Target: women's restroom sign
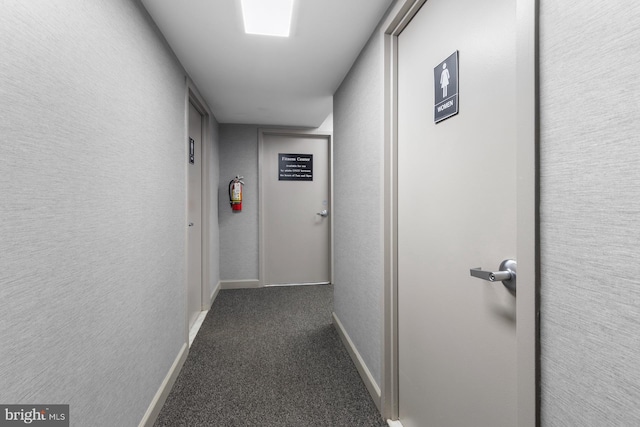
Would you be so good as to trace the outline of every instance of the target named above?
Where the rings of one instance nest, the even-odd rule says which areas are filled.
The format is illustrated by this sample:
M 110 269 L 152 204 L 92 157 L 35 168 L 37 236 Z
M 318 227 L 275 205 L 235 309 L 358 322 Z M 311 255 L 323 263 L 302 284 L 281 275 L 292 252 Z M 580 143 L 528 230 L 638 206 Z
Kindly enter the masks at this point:
M 434 120 L 437 123 L 450 117 L 458 113 L 458 51 L 456 51 L 434 68 L 434 87 L 435 93 Z
M 279 181 L 313 181 L 313 154 L 302 154 L 278 153 L 279 176 L 278 177 Z

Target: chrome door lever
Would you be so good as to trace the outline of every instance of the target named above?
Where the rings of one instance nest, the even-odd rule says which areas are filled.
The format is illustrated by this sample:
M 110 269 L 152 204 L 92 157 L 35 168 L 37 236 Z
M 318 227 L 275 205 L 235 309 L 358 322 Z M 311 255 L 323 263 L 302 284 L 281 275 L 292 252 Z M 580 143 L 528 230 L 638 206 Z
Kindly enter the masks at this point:
M 327 217 L 328 215 L 328 210 L 326 209 L 320 212 L 316 213 L 318 215 L 322 217 Z
M 497 272 L 485 271 L 480 267 L 470 269 L 470 275 L 478 278 L 492 282 L 498 281 L 502 281 L 503 285 L 511 292 L 515 294 L 516 288 L 516 271 L 517 263 L 513 260 L 503 260 Z
M 471 276 L 483 279 L 492 282 L 497 281 L 510 280 L 512 277 L 511 273 L 507 271 L 501 271 L 495 272 L 485 271 L 478 267 L 479 268 L 470 269 Z

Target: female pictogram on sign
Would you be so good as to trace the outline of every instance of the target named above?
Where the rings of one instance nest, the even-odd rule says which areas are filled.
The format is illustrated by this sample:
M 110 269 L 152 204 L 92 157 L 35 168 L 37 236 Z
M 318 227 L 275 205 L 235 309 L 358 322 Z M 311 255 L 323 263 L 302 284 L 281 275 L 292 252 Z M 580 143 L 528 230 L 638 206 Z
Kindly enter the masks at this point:
M 449 84 L 450 75 L 449 70 L 445 67 L 447 67 L 446 62 L 442 65 L 443 70 L 441 74 L 440 80 L 440 84 L 442 89 L 442 94 L 443 98 L 447 98 L 447 88 Z

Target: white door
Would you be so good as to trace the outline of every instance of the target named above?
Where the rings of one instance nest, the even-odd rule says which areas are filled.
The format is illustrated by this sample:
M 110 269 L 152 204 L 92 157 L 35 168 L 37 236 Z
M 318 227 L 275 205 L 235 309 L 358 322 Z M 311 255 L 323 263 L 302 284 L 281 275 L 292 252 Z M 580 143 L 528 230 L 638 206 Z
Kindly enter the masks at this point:
M 513 427 L 517 425 L 517 400 L 516 297 L 499 281 L 493 283 L 470 276 L 470 269 L 477 267 L 496 272 L 502 260 L 516 259 L 516 118 L 515 77 L 516 63 L 515 0 L 428 0 L 398 37 L 398 289 L 399 417 L 404 427 Z M 434 124 L 434 90 L 445 90 L 435 76 L 435 68 L 457 50 L 459 54 L 459 114 Z
M 187 299 L 187 305 L 189 324 L 190 329 L 201 311 L 202 303 L 201 299 L 202 289 L 202 226 L 201 222 L 202 216 L 201 187 L 202 165 L 202 116 L 190 102 L 189 105 L 189 150 L 188 179 L 188 232 Z
M 329 162 L 330 156 L 330 135 L 276 133 L 262 131 L 261 136 L 261 191 L 262 277 L 262 285 L 291 284 L 329 283 L 331 279 L 330 250 L 330 223 L 331 219 Z

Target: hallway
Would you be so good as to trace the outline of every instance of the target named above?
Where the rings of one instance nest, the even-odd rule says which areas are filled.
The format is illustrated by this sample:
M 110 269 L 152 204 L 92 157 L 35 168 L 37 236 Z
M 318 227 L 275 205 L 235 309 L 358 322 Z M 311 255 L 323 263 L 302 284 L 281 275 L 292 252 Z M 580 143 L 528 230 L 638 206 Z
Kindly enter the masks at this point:
M 6 0 L 0 14 L 0 424 L 15 413 L 38 413 L 49 405 L 65 407 L 69 426 L 238 425 L 381 425 L 383 417 L 413 427 L 429 425 L 497 427 L 495 423 L 425 422 L 407 412 L 406 396 L 426 413 L 427 403 L 447 414 L 475 417 L 479 397 L 508 406 L 485 386 L 507 376 L 490 374 L 487 365 L 504 372 L 503 352 L 489 344 L 476 321 L 464 327 L 447 319 L 464 319 L 467 313 L 485 313 L 509 321 L 516 315 L 517 354 L 508 360 L 513 385 L 499 389 L 518 401 L 517 424 L 502 416 L 508 427 L 640 426 L 640 110 L 640 2 L 627 0 L 594 4 L 570 0 L 521 0 L 475 3 L 471 0 L 323 0 L 299 2 L 291 37 L 266 40 L 244 33 L 239 1 L 101 0 Z M 331 287 L 266 289 L 263 213 L 261 132 L 294 128 L 331 135 L 331 193 L 308 212 L 315 221 L 327 208 L 331 227 Z M 436 68 L 458 51 L 459 111 L 445 121 L 435 122 Z M 433 361 L 452 367 L 450 358 L 425 357 L 406 344 L 467 357 L 471 362 L 460 365 L 482 381 L 455 381 Z M 479 279 L 470 270 L 492 272 L 507 258 L 517 261 L 517 299 L 501 284 Z M 195 311 L 213 309 L 190 350 L 188 297 L 195 295 Z M 439 372 L 445 386 L 409 393 L 398 387 Z M 228 184 L 238 174 L 245 182 L 242 212 L 230 208 Z M 486 171 L 471 172 L 469 165 L 510 173 L 513 184 L 480 185 Z M 201 155 L 192 150 L 189 121 L 191 103 L 200 115 Z M 515 161 L 497 160 L 497 135 L 506 136 Z M 517 225 L 516 248 L 485 248 L 499 236 L 510 236 Z M 199 286 L 187 288 L 190 260 L 201 261 Z M 201 195 L 200 220 L 189 217 L 189 193 Z M 188 171 L 201 168 L 200 191 L 189 191 Z M 507 27 L 492 10 L 500 4 L 517 20 Z M 491 109 L 488 101 L 515 89 L 515 95 Z M 398 87 L 415 100 L 415 107 L 398 103 Z M 477 226 L 465 216 L 488 215 L 489 226 Z M 506 218 L 505 202 L 518 201 L 515 218 Z M 421 61 L 418 68 L 399 60 L 400 51 Z M 484 364 L 468 346 L 488 348 Z M 200 256 L 188 246 L 190 232 L 200 244 Z M 430 20 L 447 26 L 432 37 Z M 411 79 L 397 86 L 400 72 L 411 70 Z M 447 292 L 442 298 L 428 294 L 436 285 Z M 415 339 L 399 334 L 415 325 Z M 413 241 L 399 248 L 399 233 Z M 484 30 L 513 30 L 508 37 Z M 476 247 L 452 238 L 476 239 Z M 264 80 L 269 75 L 288 90 Z
M 258 289 L 224 290 L 218 295 L 193 344 L 186 362 L 154 426 L 290 426 L 367 427 L 386 426 L 331 322 L 333 286 L 329 285 L 274 287 Z

